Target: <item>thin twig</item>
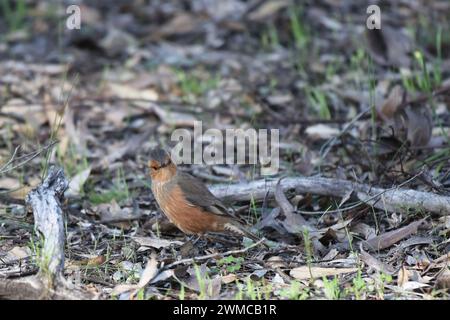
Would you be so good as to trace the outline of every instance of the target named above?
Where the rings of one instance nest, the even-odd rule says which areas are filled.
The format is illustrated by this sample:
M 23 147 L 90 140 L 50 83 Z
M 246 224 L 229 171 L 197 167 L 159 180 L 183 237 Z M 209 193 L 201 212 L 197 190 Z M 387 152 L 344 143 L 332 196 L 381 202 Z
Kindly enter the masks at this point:
M 359 120 L 368 112 L 372 109 L 371 108 L 367 108 L 361 112 L 344 127 L 338 135 L 330 139 L 324 144 L 322 146 L 320 150 L 321 158 L 324 159 L 333 146 L 336 140 L 339 138 L 346 132 Z
M 17 153 L 20 147 L 20 145 L 16 147 L 14 152 L 13 154 L 7 163 L 0 168 L 0 173 L 2 173 L 5 168 L 6 168 L 15 160 L 16 156 Z
M 18 148 L 17 146 L 16 150 L 13 156 L 8 162 L 8 163 L 3 166 L 0 170 L 0 174 L 5 174 L 3 173 L 9 172 L 24 165 L 32 160 L 38 156 L 43 152 L 53 147 L 59 141 L 55 140 L 51 142 L 46 146 L 36 151 L 34 151 L 28 154 L 15 159 L 15 155 Z M 14 162 L 14 160 L 25 158 L 27 159 L 23 161 L 18 164 L 13 166 L 9 168 L 6 168 Z
M 187 263 L 194 263 L 194 262 L 206 260 L 212 258 L 219 257 L 223 257 L 231 255 L 236 254 L 244 253 L 253 248 L 261 244 L 266 240 L 263 238 L 257 242 L 243 249 L 236 250 L 232 250 L 222 253 L 215 253 L 198 257 L 190 258 L 183 259 L 172 263 L 162 268 L 162 270 L 167 269 L 169 269 L 177 265 Z

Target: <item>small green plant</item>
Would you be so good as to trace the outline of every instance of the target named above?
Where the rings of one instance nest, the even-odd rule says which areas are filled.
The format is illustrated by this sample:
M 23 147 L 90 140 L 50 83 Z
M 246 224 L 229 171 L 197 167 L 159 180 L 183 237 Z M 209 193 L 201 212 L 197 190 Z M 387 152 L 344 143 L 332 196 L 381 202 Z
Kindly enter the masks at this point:
M 324 293 L 327 299 L 334 300 L 340 299 L 342 294 L 341 291 L 339 284 L 338 278 L 336 276 L 331 280 L 329 280 L 325 277 L 323 277 Z
M 122 201 L 130 198 L 130 192 L 122 169 L 120 169 L 114 182 L 111 189 L 101 193 L 94 191 L 91 192 L 89 196 L 91 203 L 95 205 L 103 203 L 108 203 L 112 201 L 112 200 L 116 200 L 118 203 Z
M 280 296 L 286 298 L 290 300 L 306 300 L 309 296 L 309 288 L 305 286 L 301 287 L 303 286 L 297 281 L 293 281 L 288 288 L 285 288 L 280 291 Z
M 230 273 L 236 272 L 236 271 L 240 270 L 244 261 L 244 258 L 240 257 L 235 257 L 231 255 L 228 256 L 223 258 L 217 261 L 217 265 L 220 267 L 225 267 L 227 272 Z
M 79 153 L 73 143 L 69 143 L 69 146 L 64 154 L 62 149 L 60 145 L 57 146 L 56 151 L 56 156 L 58 164 L 63 165 L 64 170 L 67 175 L 72 177 L 78 173 L 88 168 L 89 164 L 86 156 Z
M 0 0 L 2 15 L 5 20 L 9 30 L 9 32 L 14 32 L 24 28 L 24 23 L 27 13 L 26 0 L 18 0 L 14 1 L 10 0 Z M 12 6 L 12 3 L 15 3 L 14 9 Z
M 431 92 L 432 90 L 432 85 L 430 77 L 423 55 L 420 51 L 415 51 L 414 53 L 414 57 L 420 69 L 420 73 L 416 73 L 416 82 L 419 88 L 420 89 L 425 92 Z
M 355 52 L 352 55 L 350 59 L 350 63 L 351 67 L 352 70 L 359 71 L 362 65 L 366 59 L 366 53 L 364 49 L 362 48 L 357 48 Z
M 39 259 L 41 258 L 41 254 L 43 245 L 43 238 L 41 237 L 39 237 L 37 243 L 35 240 L 33 236 L 31 236 L 29 242 L 28 241 L 28 246 L 33 254 L 35 264 L 38 265 L 39 265 Z
M 289 12 L 290 24 L 296 48 L 299 49 L 303 49 L 308 44 L 309 40 L 309 39 L 306 27 L 301 23 L 300 17 L 301 13 L 299 8 L 293 7 L 289 10 Z
M 269 23 L 265 31 L 262 33 L 261 37 L 261 41 L 262 47 L 266 50 L 271 50 L 276 48 L 280 46 L 280 42 L 278 32 L 274 24 L 273 23 Z
M 30 237 L 30 241 L 28 242 L 28 246 L 34 254 L 34 261 L 35 265 L 39 267 L 39 272 L 47 278 L 47 280 L 52 281 L 53 276 L 49 270 L 50 261 L 51 261 L 52 252 L 44 250 L 45 244 L 45 240 L 42 235 L 36 232 L 36 237 L 32 236 Z
M 182 283 L 180 289 L 178 296 L 179 300 L 185 300 L 185 287 Z
M 264 278 L 260 281 L 255 281 L 248 277 L 247 277 L 245 285 L 241 283 L 237 282 L 236 283 L 238 290 L 238 292 L 235 297 L 238 300 L 246 299 L 255 300 L 261 300 L 265 299 L 266 300 L 270 299 L 272 288 L 271 284 L 268 284 Z
M 400 73 L 403 85 L 408 92 L 413 93 L 417 91 L 417 90 L 414 79 L 410 76 L 409 76 L 404 72 L 401 71 Z
M 206 79 L 201 78 L 192 72 L 188 72 L 181 70 L 176 70 L 177 79 L 184 98 L 188 102 L 195 102 L 197 97 L 203 94 L 207 91 L 211 89 L 216 88 L 220 80 L 220 75 L 210 76 Z
M 375 69 L 374 64 L 372 58 L 368 55 L 367 54 L 368 66 L 368 75 L 369 97 L 369 104 L 371 111 L 371 135 L 373 140 L 377 140 L 377 130 L 376 119 L 377 115 L 376 106 L 376 96 L 375 92 L 376 86 Z
M 385 285 L 391 283 L 393 280 L 391 275 L 381 272 L 379 275 L 375 280 L 375 289 L 377 293 L 378 298 L 383 299 L 384 299 L 384 291 Z
M 145 290 L 146 289 L 142 288 L 140 289 L 139 289 L 136 295 L 136 300 L 145 300 Z
M 319 119 L 323 119 L 327 120 L 331 119 L 331 114 L 328 105 L 326 96 L 324 92 L 319 89 L 317 89 L 313 88 L 306 91 L 308 100 L 313 109 L 318 115 L 321 118 Z
M 207 298 L 212 296 L 212 282 L 208 280 L 210 280 L 208 275 L 202 275 L 200 268 L 198 265 L 194 264 L 194 268 L 195 276 L 196 277 L 199 289 L 199 294 L 198 298 L 199 300 L 203 300 Z
M 420 51 L 414 51 L 414 60 L 418 68 L 418 70 L 415 70 L 414 76 L 409 76 L 404 74 L 401 74 L 403 86 L 405 87 L 407 91 L 413 93 L 419 90 L 426 93 L 431 94 L 434 88 L 440 85 L 442 81 L 441 62 L 439 58 L 433 65 L 433 68 L 431 72 L 428 69 L 426 62 L 423 55 Z M 436 44 L 437 46 L 441 46 L 440 41 L 441 36 L 437 35 Z
M 256 203 L 252 195 L 250 203 L 250 212 L 251 212 L 255 222 L 259 220 L 260 213 L 259 215 Z
M 303 75 L 305 72 L 305 63 L 308 54 L 314 54 L 314 52 L 310 52 L 315 48 L 309 48 L 306 50 L 307 47 L 310 42 L 310 34 L 307 28 L 306 24 L 303 23 L 301 19 L 302 14 L 301 9 L 296 6 L 292 6 L 289 10 L 289 19 L 295 51 L 296 53 L 293 58 L 293 62 L 298 72 Z
M 352 279 L 352 285 L 348 290 L 347 288 L 347 293 L 351 293 L 354 294 L 356 300 L 364 299 L 364 293 L 367 292 L 367 287 L 366 283 L 362 277 L 361 269 L 360 271 L 359 269 L 356 277 Z

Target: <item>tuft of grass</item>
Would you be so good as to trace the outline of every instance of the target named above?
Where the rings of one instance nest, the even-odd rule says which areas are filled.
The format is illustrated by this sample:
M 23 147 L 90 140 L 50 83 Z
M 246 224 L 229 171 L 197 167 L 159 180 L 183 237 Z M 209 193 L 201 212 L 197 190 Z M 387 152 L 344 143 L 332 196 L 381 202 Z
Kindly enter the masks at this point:
M 306 300 L 310 296 L 309 292 L 309 288 L 307 286 L 303 286 L 297 281 L 293 281 L 288 288 L 285 288 L 281 290 L 279 295 L 284 298 L 291 300 Z
M 182 283 L 181 286 L 178 296 L 179 300 L 185 300 L 185 287 Z
M 351 287 L 347 289 L 347 293 L 351 293 L 354 294 L 356 300 L 360 300 L 365 298 L 365 294 L 368 290 L 366 283 L 362 277 L 362 273 L 360 269 L 359 271 L 358 269 L 357 276 L 352 279 L 352 285 Z
M 376 86 L 375 67 L 372 59 L 369 54 L 368 56 L 367 54 L 368 66 L 368 71 L 369 101 L 369 106 L 371 110 L 371 126 L 372 130 L 371 134 L 373 141 L 377 140 L 377 132 L 376 117 L 377 113 L 376 108 L 376 96 L 375 92 Z
M 311 238 L 309 232 L 310 231 L 306 228 L 305 227 L 302 231 L 303 241 L 304 239 L 304 245 L 306 257 L 306 261 L 310 275 L 311 275 L 310 282 L 313 283 L 313 279 L 311 268 L 312 268 L 313 256 L 313 250 Z
M 247 278 L 245 284 L 237 282 L 236 280 L 236 284 L 238 291 L 235 297 L 236 300 L 241 300 L 245 299 L 250 300 L 269 300 L 271 296 L 271 293 L 273 289 L 271 284 L 266 282 L 268 281 L 264 279 L 260 281 L 255 281 L 248 277 Z
M 89 164 L 86 155 L 80 155 L 73 143 L 69 143 L 69 145 L 66 152 L 63 153 L 63 151 L 60 145 L 57 146 L 56 151 L 56 157 L 58 164 L 62 166 L 66 174 L 71 177 L 84 170 L 88 168 Z
M 220 75 L 218 74 L 209 77 L 204 79 L 196 75 L 192 72 L 187 72 L 183 70 L 175 70 L 180 88 L 182 92 L 184 100 L 188 100 L 185 102 L 195 102 L 197 97 L 202 95 L 209 90 L 217 87 L 220 80 Z
M 122 201 L 130 198 L 130 192 L 122 168 L 118 172 L 117 176 L 113 183 L 112 187 L 108 190 L 100 193 L 93 191 L 89 194 L 89 200 L 93 205 L 97 205 L 103 203 L 108 203 L 115 199 L 118 203 Z
M 305 26 L 300 19 L 301 14 L 301 10 L 297 7 L 292 7 L 289 11 L 289 17 L 291 30 L 295 45 L 297 49 L 302 49 L 306 47 L 306 46 L 309 42 L 309 35 Z
M 195 277 L 196 277 L 199 287 L 199 294 L 198 299 L 200 300 L 204 300 L 212 296 L 212 282 L 208 280 L 210 280 L 208 275 L 204 276 L 202 276 L 200 268 L 198 265 L 194 264 Z
M 231 255 L 226 257 L 225 257 L 217 261 L 217 265 L 220 267 L 225 267 L 227 272 L 230 273 L 236 272 L 236 271 L 240 270 L 244 261 L 244 258 L 240 257 L 235 257 Z
M 322 278 L 324 287 L 324 293 L 327 299 L 333 300 L 337 300 L 341 298 L 342 297 L 342 293 L 339 285 L 339 281 L 337 277 L 336 276 L 332 278 L 334 279 L 329 280 L 325 277 Z
M 383 272 L 379 274 L 379 275 L 375 280 L 375 290 L 379 299 L 384 299 L 384 291 L 385 285 L 391 283 L 393 280 L 392 276 Z
M 425 92 L 426 93 L 431 94 L 434 88 L 439 86 L 442 81 L 441 61 L 439 58 L 433 63 L 431 72 L 429 69 L 423 55 L 421 51 L 415 51 L 414 54 L 415 67 L 413 71 L 413 75 L 409 74 L 401 73 L 402 82 L 407 91 L 411 93 L 415 93 L 417 91 Z M 441 36 L 438 33 L 436 36 L 436 45 L 440 47 Z M 440 55 L 440 49 L 437 54 Z
M 310 43 L 310 33 L 306 26 L 301 19 L 302 13 L 300 8 L 296 6 L 292 6 L 289 10 L 289 17 L 290 27 L 294 44 L 294 48 L 296 49 L 296 54 L 294 58 L 294 64 L 296 68 L 300 74 L 305 74 L 305 62 L 307 57 L 307 53 L 312 50 L 305 50 Z
M 8 0 L 0 0 L 1 9 L 2 13 L 2 16 L 5 20 L 9 30 L 9 32 L 14 32 L 19 30 L 24 29 L 24 24 L 27 13 L 26 0 L 14 0 L 16 1 Z M 12 4 L 15 3 L 14 9 Z
M 275 49 L 280 46 L 280 42 L 279 38 L 278 31 L 274 24 L 271 22 L 267 26 L 265 31 L 262 33 L 261 37 L 261 41 L 262 47 L 266 50 L 270 50 Z
M 313 109 L 318 115 L 321 118 L 319 119 L 323 119 L 327 120 L 331 119 L 331 115 L 325 93 L 322 90 L 314 88 L 312 89 L 306 90 L 306 95 L 309 102 Z

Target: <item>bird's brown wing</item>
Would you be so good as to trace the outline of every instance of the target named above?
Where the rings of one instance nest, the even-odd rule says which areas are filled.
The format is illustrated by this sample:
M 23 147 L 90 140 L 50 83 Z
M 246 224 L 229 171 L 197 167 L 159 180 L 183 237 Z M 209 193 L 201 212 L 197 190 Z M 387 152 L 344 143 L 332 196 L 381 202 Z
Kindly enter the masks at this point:
M 237 219 L 229 214 L 224 204 L 212 194 L 204 184 L 198 179 L 194 177 L 187 173 L 183 172 L 179 170 L 176 177 L 177 183 L 181 189 L 185 196 L 187 201 L 194 205 L 199 206 L 209 212 L 219 215 L 225 215 Z
M 223 203 L 213 195 L 205 185 L 198 179 L 185 172 L 178 171 L 176 177 L 178 185 L 184 194 L 187 200 L 193 205 L 198 206 L 211 213 L 224 216 L 231 218 L 225 225 L 225 229 L 233 233 L 252 239 L 259 242 L 260 238 L 245 228 L 241 221 L 236 217 L 231 215 L 227 210 Z M 267 247 L 267 245 L 263 243 L 263 245 Z

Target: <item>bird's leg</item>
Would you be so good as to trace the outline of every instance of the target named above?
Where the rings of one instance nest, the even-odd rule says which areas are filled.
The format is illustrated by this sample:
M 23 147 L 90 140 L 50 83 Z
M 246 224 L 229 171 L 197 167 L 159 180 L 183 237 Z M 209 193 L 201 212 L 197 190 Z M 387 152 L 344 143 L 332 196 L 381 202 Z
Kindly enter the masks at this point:
M 190 238 L 191 243 L 192 241 L 192 245 L 194 245 L 201 239 L 203 235 L 193 235 Z

